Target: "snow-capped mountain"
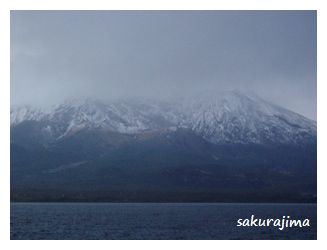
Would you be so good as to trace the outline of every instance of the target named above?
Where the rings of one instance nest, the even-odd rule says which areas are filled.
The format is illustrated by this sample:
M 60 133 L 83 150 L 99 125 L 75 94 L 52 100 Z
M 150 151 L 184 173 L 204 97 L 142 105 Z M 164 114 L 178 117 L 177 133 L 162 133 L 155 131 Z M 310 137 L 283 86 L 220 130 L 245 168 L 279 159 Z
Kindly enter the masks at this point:
M 70 100 L 46 110 L 29 107 L 21 107 L 11 108 L 11 196 L 13 200 L 24 201 L 125 201 L 196 202 L 200 201 L 233 202 L 316 202 L 316 169 L 317 161 L 316 138 L 316 123 L 300 115 L 270 103 L 254 95 L 231 90 L 231 92 L 206 93 L 167 102 L 145 99 L 133 99 L 110 102 L 88 99 Z
M 56 139 L 71 135 L 83 129 L 103 129 L 124 134 L 135 134 L 147 131 L 153 131 L 182 128 L 190 129 L 208 141 L 215 144 L 257 144 L 274 143 L 291 144 L 305 142 L 316 142 L 316 123 L 300 115 L 266 101 L 254 95 L 247 94 L 237 91 L 206 93 L 170 102 L 164 102 L 146 99 L 140 99 L 116 101 L 107 103 L 102 101 L 87 99 L 69 100 L 46 111 L 40 109 L 28 107 L 14 107 L 11 111 L 11 125 L 16 126 L 24 121 L 34 121 L 41 122 L 46 130 Z

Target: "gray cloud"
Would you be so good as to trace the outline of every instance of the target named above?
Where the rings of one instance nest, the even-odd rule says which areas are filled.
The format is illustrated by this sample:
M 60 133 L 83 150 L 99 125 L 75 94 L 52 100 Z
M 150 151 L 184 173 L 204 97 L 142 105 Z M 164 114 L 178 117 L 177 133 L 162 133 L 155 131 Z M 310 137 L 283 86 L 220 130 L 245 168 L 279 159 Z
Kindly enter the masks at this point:
M 43 105 L 54 103 L 73 96 L 95 96 L 103 98 L 117 98 L 127 96 L 137 96 L 166 97 L 187 94 L 208 89 L 224 90 L 237 88 L 250 89 L 267 99 L 300 113 L 312 119 L 316 119 L 316 11 L 311 11 L 11 11 L 11 104 L 35 103 Z

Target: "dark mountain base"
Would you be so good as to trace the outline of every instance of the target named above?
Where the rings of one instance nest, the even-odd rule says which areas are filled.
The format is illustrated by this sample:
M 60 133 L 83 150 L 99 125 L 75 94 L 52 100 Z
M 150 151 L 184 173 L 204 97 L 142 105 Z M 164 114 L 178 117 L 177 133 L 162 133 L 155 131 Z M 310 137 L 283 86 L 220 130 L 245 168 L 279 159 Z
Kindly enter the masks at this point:
M 174 132 L 161 131 L 140 136 L 114 134 L 103 131 L 90 131 L 86 130 L 54 144 L 40 145 L 31 148 L 22 138 L 16 138 L 11 145 L 11 201 L 21 201 L 106 202 L 316 202 L 316 144 L 310 144 L 298 146 L 290 145 L 215 145 L 208 142 L 188 130 L 178 130 Z M 32 135 L 27 132 L 23 135 Z

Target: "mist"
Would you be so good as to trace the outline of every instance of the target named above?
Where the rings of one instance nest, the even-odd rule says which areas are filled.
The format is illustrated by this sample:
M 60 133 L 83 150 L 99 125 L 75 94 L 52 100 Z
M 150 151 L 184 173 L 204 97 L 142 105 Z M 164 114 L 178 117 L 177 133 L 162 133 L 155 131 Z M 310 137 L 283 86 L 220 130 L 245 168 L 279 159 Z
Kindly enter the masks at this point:
M 194 94 L 200 91 L 217 91 L 237 89 L 250 90 L 270 101 L 299 113 L 316 121 L 317 81 L 317 48 L 316 11 L 11 11 L 11 105 L 33 104 L 44 106 L 60 102 L 68 98 L 86 96 L 110 100 L 129 97 L 169 98 Z

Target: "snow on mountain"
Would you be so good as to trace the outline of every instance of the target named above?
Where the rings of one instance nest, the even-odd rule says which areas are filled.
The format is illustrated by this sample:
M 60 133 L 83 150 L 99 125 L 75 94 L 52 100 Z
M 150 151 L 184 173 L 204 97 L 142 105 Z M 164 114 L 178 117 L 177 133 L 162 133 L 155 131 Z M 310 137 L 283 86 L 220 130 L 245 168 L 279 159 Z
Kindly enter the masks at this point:
M 11 107 L 10 118 L 11 125 L 16 125 L 26 120 L 31 120 L 38 121 L 42 120 L 45 114 L 43 110 L 42 109 L 30 106 L 13 106 L 15 107 Z
M 312 140 L 316 134 L 316 122 L 310 120 L 300 115 L 270 103 L 260 98 L 253 94 L 247 94 L 237 91 L 229 91 L 227 92 L 220 92 L 206 93 L 185 101 L 183 107 L 183 113 L 187 116 L 186 120 L 186 125 L 209 141 L 216 143 L 270 143 L 274 142 L 283 143 L 296 143 L 306 139 Z
M 118 101 L 106 103 L 90 99 L 69 100 L 46 111 L 29 107 L 13 107 L 11 113 L 11 125 L 14 126 L 26 120 L 43 121 L 46 127 L 57 139 L 73 134 L 82 129 L 106 129 L 121 133 L 140 133 L 151 130 L 174 129 L 182 127 L 190 129 L 208 141 L 216 144 L 233 143 L 240 143 L 244 144 L 251 143 L 259 144 L 270 143 L 299 143 L 303 141 L 313 142 L 316 137 L 316 123 L 300 115 L 265 101 L 254 95 L 245 94 L 238 91 L 231 91 L 227 92 L 214 92 L 201 94 L 190 98 L 186 98 L 171 102 L 162 102 L 154 100 L 139 99 Z
M 106 104 L 95 100 L 88 99 L 81 101 L 69 101 L 56 107 L 48 116 L 48 119 L 62 127 L 63 136 L 83 128 L 96 128 L 107 129 L 121 133 L 137 133 L 146 130 L 151 130 L 165 128 L 173 125 L 169 118 L 176 119 L 171 112 L 163 112 L 164 108 L 160 106 L 162 104 L 154 102 L 146 103 L 138 101 L 128 101 L 114 102 Z

